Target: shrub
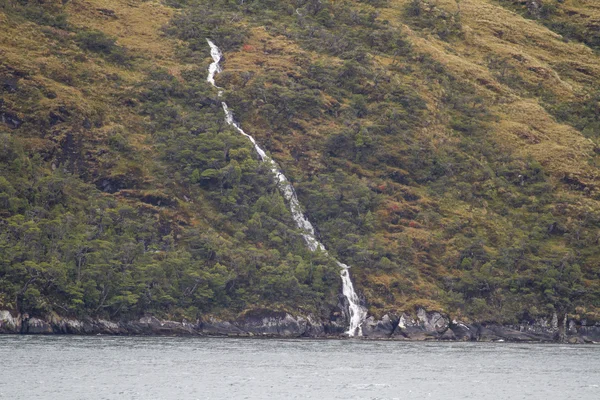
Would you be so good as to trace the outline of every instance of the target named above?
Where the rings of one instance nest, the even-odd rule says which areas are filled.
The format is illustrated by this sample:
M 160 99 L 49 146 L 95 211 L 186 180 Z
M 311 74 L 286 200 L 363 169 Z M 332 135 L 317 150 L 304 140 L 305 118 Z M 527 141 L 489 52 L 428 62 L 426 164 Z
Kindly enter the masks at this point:
M 75 40 L 82 49 L 101 54 L 107 57 L 108 60 L 118 64 L 126 64 L 130 61 L 130 57 L 127 53 L 126 49 L 116 44 L 116 39 L 112 38 L 100 31 L 82 31 L 77 33 Z

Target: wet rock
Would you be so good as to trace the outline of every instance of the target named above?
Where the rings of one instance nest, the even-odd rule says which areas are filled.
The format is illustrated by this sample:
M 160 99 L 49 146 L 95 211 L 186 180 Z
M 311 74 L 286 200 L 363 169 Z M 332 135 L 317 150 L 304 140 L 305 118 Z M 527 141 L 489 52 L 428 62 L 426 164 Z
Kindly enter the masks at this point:
M 386 313 L 381 320 L 376 320 L 373 316 L 369 317 L 363 322 L 362 326 L 362 330 L 363 336 L 376 339 L 381 338 L 389 338 L 392 334 L 399 321 L 394 321 Z
M 518 326 L 518 330 L 525 333 L 538 337 L 545 340 L 553 340 L 558 338 L 558 318 L 556 313 L 549 319 L 539 318 L 535 320 L 531 321 L 524 321 Z
M 285 318 L 278 321 L 278 335 L 285 337 L 298 337 L 304 335 L 307 329 L 308 322 L 305 318 L 301 317 L 295 318 L 289 314 L 286 314 Z
M 569 320 L 567 326 L 568 326 L 567 330 L 567 334 L 570 335 L 577 335 L 578 333 L 578 324 L 573 320 Z
M 457 339 L 454 333 L 451 329 L 447 329 L 439 338 L 440 340 L 447 341 L 453 341 L 457 340 Z
M 297 319 L 287 313 L 267 310 L 254 310 L 245 314 L 236 321 L 235 325 L 243 331 L 256 335 L 288 337 L 299 337 L 304 335 L 307 329 L 307 320 L 301 317 Z
M 452 321 L 448 329 L 451 330 L 456 340 L 466 341 L 470 341 L 475 339 L 475 333 L 474 329 L 470 327 L 465 324 L 458 321 Z
M 20 318 L 11 316 L 13 315 L 7 310 L 0 310 L 0 333 L 19 333 L 21 329 L 21 323 Z
M 567 324 L 567 342 L 572 337 L 577 337 L 581 338 L 584 342 L 600 342 L 600 324 L 588 324 L 587 320 L 584 319 L 579 321 L 573 320 L 569 320 Z
M 243 335 L 247 333 L 243 331 L 229 322 L 227 321 L 223 321 L 210 317 L 206 321 L 202 321 L 199 325 L 200 325 L 200 330 L 203 334 L 216 336 L 220 336 Z
M 585 342 L 582 337 L 574 336 L 567 339 L 567 343 L 572 344 L 584 344 Z
M 488 326 L 480 325 L 477 333 L 479 341 L 503 341 L 522 342 L 539 341 L 540 338 L 508 327 L 497 325 L 486 325 Z
M 417 309 L 417 318 L 415 319 L 403 313 L 399 320 L 397 328 L 394 332 L 393 337 L 402 338 L 413 340 L 430 340 L 440 338 L 446 331 L 449 327 L 450 322 L 448 318 L 438 312 L 427 312 L 422 308 Z
M 151 317 L 141 317 L 138 321 L 125 323 L 122 327 L 129 333 L 152 335 L 192 335 L 198 333 L 194 324 L 186 322 L 187 321 L 179 322 L 164 320 L 159 320 L 158 318 L 150 316 Z
M 118 324 L 111 321 L 100 319 L 101 320 L 97 320 L 95 324 L 99 331 L 99 333 L 112 334 L 117 334 L 124 333 L 126 332 L 123 332 Z
M 424 330 L 417 321 L 413 319 L 409 316 L 404 313 L 400 317 L 397 327 L 394 331 L 392 336 L 396 338 L 401 338 L 417 340 L 424 340 L 427 336 Z
M 348 330 L 349 321 L 348 316 L 345 310 L 348 310 L 348 302 L 346 298 L 341 294 L 340 294 L 338 306 L 338 309 L 345 311 L 343 312 L 335 311 L 331 313 L 328 320 L 324 324 L 324 331 L 326 336 L 345 336 L 347 335 L 346 331 Z
M 324 324 L 320 322 L 312 315 L 307 315 L 307 323 L 306 330 L 303 336 L 310 337 L 321 337 L 325 335 L 325 329 Z
M 31 334 L 50 334 L 54 333 L 52 326 L 47 322 L 38 318 L 33 317 L 27 319 L 23 321 L 22 326 L 22 333 Z

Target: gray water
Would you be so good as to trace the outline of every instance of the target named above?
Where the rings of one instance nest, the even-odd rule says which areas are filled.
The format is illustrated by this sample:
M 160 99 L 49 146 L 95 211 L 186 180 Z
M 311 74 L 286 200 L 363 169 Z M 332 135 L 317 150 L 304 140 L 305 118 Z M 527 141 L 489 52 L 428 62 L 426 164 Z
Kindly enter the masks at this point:
M 600 399 L 600 347 L 532 344 L 438 343 L 392 342 L 351 340 L 292 340 L 140 337 L 22 336 L 0 335 L 0 399 L 154 399 L 430 399 Z

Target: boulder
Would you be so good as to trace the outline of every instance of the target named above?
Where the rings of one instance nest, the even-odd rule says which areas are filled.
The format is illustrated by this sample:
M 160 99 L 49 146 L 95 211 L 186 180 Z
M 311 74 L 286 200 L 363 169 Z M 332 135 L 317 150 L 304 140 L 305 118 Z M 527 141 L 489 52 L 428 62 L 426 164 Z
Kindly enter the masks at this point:
M 372 316 L 368 317 L 362 324 L 362 332 L 363 336 L 370 338 L 378 339 L 385 338 L 389 338 L 392 334 L 394 330 L 398 323 L 398 320 L 395 321 L 387 314 L 382 317 L 382 320 L 377 320 Z
M 419 308 L 417 312 L 417 317 L 426 331 L 429 332 L 443 333 L 448 329 L 449 325 L 449 319 L 438 312 L 427 313 L 423 308 Z
M 13 315 L 7 310 L 0 310 L 0 333 L 19 333 L 21 330 L 21 323 L 20 318 L 11 316 Z
M 439 338 L 440 340 L 447 341 L 453 341 L 457 340 L 457 338 L 454 333 L 451 329 L 447 329 Z
M 475 331 L 477 331 L 463 323 L 455 320 L 449 325 L 449 330 L 451 330 L 456 340 L 466 341 L 470 341 L 475 339 Z
M 396 329 L 393 334 L 393 337 L 398 338 L 403 338 L 413 340 L 432 340 L 439 339 L 448 330 L 450 323 L 449 319 L 445 316 L 438 312 L 427 312 L 422 308 L 417 309 L 417 318 L 415 319 L 403 313 L 400 318 Z

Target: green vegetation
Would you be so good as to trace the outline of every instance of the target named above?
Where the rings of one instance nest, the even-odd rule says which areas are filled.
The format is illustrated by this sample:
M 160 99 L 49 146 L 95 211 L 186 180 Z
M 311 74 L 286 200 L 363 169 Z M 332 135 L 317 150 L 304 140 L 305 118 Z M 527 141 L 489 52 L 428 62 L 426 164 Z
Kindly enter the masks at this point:
M 513 322 L 559 312 L 597 318 L 600 295 L 598 232 L 600 225 L 597 185 L 598 95 L 600 75 L 590 64 L 570 68 L 571 56 L 542 63 L 537 39 L 546 29 L 523 21 L 524 36 L 508 36 L 505 29 L 478 25 L 477 1 L 265 1 L 191 0 L 153 5 L 164 19 L 151 24 L 118 0 L 110 0 L 112 9 L 99 14 L 60 4 L 37 7 L 24 3 L 2 3 L 0 10 L 10 33 L 20 32 L 35 40 L 5 40 L 8 56 L 0 64 L 0 116 L 0 305 L 20 312 L 128 318 L 145 314 L 194 319 L 207 313 L 227 318 L 256 307 L 311 313 L 327 319 L 337 308 L 340 283 L 337 267 L 327 255 L 308 251 L 266 166 L 259 161 L 250 143 L 225 123 L 216 91 L 205 81 L 209 60 L 208 36 L 225 52 L 224 72 L 216 77 L 239 121 L 281 165 L 329 253 L 353 267 L 352 276 L 372 315 L 411 310 L 416 306 L 446 311 L 466 320 Z M 564 54 L 582 48 L 556 39 L 547 39 Z M 551 13 L 541 13 L 538 22 L 560 16 L 561 5 Z M 502 14 L 509 24 L 521 24 L 519 16 Z M 496 12 L 507 11 L 480 0 Z M 126 36 L 118 24 L 132 28 Z
M 529 18 L 535 19 L 550 29 L 562 35 L 565 40 L 572 40 L 584 43 L 588 46 L 596 50 L 600 49 L 600 33 L 598 29 L 597 21 L 588 14 L 588 10 L 579 8 L 581 6 L 577 1 L 553 0 L 518 1 L 514 0 L 496 0 L 501 4 L 510 8 Z

